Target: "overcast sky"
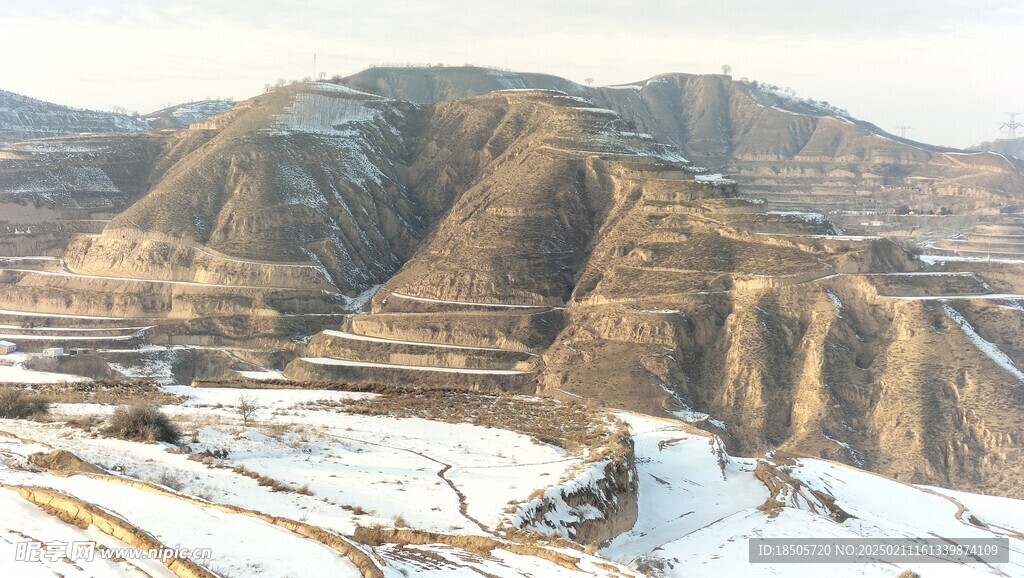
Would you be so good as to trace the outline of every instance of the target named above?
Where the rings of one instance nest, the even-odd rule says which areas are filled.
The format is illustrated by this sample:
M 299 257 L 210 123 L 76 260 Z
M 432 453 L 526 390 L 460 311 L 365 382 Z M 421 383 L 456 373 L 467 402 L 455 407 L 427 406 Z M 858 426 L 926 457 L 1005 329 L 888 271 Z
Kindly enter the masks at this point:
M 801 96 L 828 101 L 895 133 L 897 124 L 914 126 L 907 136 L 925 142 L 962 147 L 999 137 L 1005 111 L 1024 111 L 1024 0 L 719 0 L 658 2 L 637 0 L 523 0 L 499 3 L 449 0 L 0 0 L 0 88 L 67 105 L 109 110 L 115 105 L 145 113 L 173 103 L 218 96 L 245 99 L 260 92 L 265 83 L 313 75 L 313 54 L 317 53 L 317 71 L 347 75 L 376 63 L 399 62 L 490 65 L 522 71 L 551 73 L 580 82 L 589 77 L 597 84 L 625 83 L 667 72 L 718 73 L 722 64 L 732 65 L 732 75 L 791 87 Z

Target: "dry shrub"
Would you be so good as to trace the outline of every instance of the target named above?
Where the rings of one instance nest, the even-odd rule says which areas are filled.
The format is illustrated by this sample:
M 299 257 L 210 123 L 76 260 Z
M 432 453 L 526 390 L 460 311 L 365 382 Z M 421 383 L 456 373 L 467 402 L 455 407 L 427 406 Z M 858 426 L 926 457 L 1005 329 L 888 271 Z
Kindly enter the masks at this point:
M 173 444 L 177 444 L 181 434 L 178 428 L 171 421 L 158 407 L 151 405 L 121 406 L 115 410 L 104 433 L 109 436 L 127 440 L 147 442 L 159 441 Z
M 11 419 L 23 419 L 49 413 L 49 401 L 40 395 L 34 394 L 21 389 L 5 387 L 0 389 L 0 417 Z

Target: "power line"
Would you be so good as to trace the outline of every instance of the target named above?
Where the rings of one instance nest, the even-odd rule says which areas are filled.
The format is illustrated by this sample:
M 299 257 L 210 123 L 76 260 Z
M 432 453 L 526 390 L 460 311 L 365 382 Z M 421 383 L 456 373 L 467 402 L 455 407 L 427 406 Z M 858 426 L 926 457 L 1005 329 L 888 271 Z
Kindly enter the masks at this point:
M 1015 120 L 1015 116 L 1020 113 L 1008 112 L 1006 113 L 1010 118 L 1010 120 L 1000 126 L 1000 130 L 1004 129 L 1004 128 L 1008 130 L 1008 138 L 1012 140 L 1012 139 L 1016 139 L 1016 129 L 1019 128 L 1024 127 L 1024 123 L 1020 123 Z
M 912 130 L 914 127 L 906 125 L 900 125 L 895 127 L 897 129 L 901 131 L 901 138 L 906 138 L 908 130 Z

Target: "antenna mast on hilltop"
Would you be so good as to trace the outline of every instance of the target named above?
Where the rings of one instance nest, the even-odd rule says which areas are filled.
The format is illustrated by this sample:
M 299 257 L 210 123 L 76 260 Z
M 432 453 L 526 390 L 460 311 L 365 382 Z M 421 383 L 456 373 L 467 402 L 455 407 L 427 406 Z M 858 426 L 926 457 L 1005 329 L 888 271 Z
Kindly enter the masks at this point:
M 906 125 L 895 126 L 896 129 L 900 130 L 901 134 L 901 138 L 906 138 L 908 130 L 912 130 L 914 127 Z
M 1020 113 L 1008 112 L 1007 114 L 1010 118 L 1010 120 L 1002 125 L 1001 125 L 1000 129 L 1004 128 L 1008 129 L 1008 138 L 1012 140 L 1012 139 L 1016 139 L 1016 129 L 1019 128 L 1024 127 L 1024 123 L 1020 123 L 1015 120 L 1015 116 Z

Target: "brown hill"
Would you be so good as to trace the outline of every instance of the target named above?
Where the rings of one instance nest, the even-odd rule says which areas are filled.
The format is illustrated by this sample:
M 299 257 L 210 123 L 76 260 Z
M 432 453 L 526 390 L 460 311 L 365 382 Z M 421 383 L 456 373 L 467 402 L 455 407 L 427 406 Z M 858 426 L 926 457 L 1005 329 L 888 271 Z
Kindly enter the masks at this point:
M 481 94 L 452 100 L 418 97 L 418 104 L 322 83 L 293 85 L 237 105 L 188 129 L 131 137 L 136 140 L 61 139 L 61 147 L 81 146 L 86 152 L 4 148 L 0 175 L 8 184 L 9 227 L 24 227 L 29 218 L 64 223 L 105 213 L 103 227 L 49 240 L 64 262 L 14 263 L 0 270 L 0 297 L 6 310 L 153 318 L 147 339 L 219 349 L 217 358 L 178 359 L 175 374 L 220 377 L 235 369 L 273 365 L 294 379 L 513 390 L 598 402 L 658 414 L 679 415 L 725 437 L 736 453 L 780 449 L 834 458 L 912 481 L 1023 495 L 1024 435 L 1017 418 L 1023 409 L 1024 347 L 1017 340 L 1024 318 L 1012 298 L 998 295 L 1023 291 L 1015 265 L 956 261 L 944 270 L 917 259 L 901 245 L 881 238 L 840 236 L 823 213 L 770 209 L 781 201 L 738 197 L 735 182 L 708 177 L 682 157 L 739 172 L 740 188 L 849 208 L 860 197 L 906 200 L 947 191 L 964 226 L 989 218 L 992 205 L 1020 194 L 1020 175 L 994 155 L 957 155 L 890 139 L 820 103 L 800 101 L 719 76 L 668 75 L 631 88 L 532 90 L 553 77 L 521 77 L 523 87 L 483 90 L 511 78 L 477 70 L 438 71 L 436 78 L 377 69 L 373 87 L 426 95 L 478 90 Z M 985 247 L 1012 251 L 1017 224 L 984 220 Z M 103 187 L 81 179 L 46 179 L 56 171 L 95 175 Z M 357 295 L 368 297 L 378 284 L 367 313 L 332 317 L 359 307 Z
M 512 73 L 472 67 L 447 68 L 374 68 L 342 79 L 343 83 L 395 98 L 420 102 L 455 99 L 502 88 L 537 88 L 561 90 L 591 100 L 595 105 L 616 111 L 637 132 L 650 134 L 659 142 L 676 146 L 693 163 L 729 173 L 744 187 L 745 194 L 764 196 L 781 206 L 795 204 L 835 210 L 861 209 L 870 204 L 874 212 L 891 213 L 902 204 L 925 212 L 946 207 L 958 212 L 994 212 L 1015 200 L 1024 189 L 1024 178 L 1015 166 L 997 155 L 967 154 L 896 137 L 825 102 L 799 98 L 770 85 L 740 81 L 721 75 L 667 74 L 622 86 L 590 87 L 547 75 Z

